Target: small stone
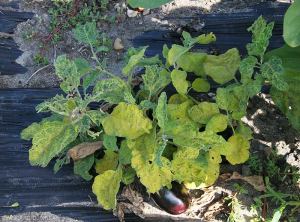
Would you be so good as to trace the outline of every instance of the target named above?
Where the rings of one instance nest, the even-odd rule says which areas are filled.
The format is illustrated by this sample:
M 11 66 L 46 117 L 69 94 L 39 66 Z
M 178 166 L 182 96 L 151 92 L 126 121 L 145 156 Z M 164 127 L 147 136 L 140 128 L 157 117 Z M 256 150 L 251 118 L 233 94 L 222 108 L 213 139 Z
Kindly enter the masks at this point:
M 121 50 L 125 49 L 124 48 L 124 45 L 123 47 L 121 39 L 117 38 L 116 38 L 114 42 L 114 49 L 118 51 Z
M 203 11 L 204 14 L 206 14 L 210 11 L 208 9 L 204 8 Z
M 267 114 L 266 110 L 258 109 L 257 112 L 260 116 L 266 116 Z
M 207 94 L 209 97 L 214 97 L 216 95 L 214 93 L 210 92 Z
M 127 16 L 131 18 L 136 17 L 138 13 L 139 12 L 129 9 L 127 11 Z
M 139 25 L 142 25 L 144 23 L 141 21 L 140 20 Z
M 270 147 L 265 147 L 263 151 L 265 156 L 266 157 L 270 157 L 270 156 L 272 152 L 272 148 Z
M 121 7 L 119 3 L 116 3 L 114 7 L 115 10 L 119 13 L 121 11 Z
M 150 13 L 150 9 L 145 9 L 143 12 L 143 16 L 149 15 Z
M 251 176 L 252 174 L 250 169 L 247 165 L 243 165 L 242 168 L 241 173 L 242 171 L 242 175 L 247 176 Z

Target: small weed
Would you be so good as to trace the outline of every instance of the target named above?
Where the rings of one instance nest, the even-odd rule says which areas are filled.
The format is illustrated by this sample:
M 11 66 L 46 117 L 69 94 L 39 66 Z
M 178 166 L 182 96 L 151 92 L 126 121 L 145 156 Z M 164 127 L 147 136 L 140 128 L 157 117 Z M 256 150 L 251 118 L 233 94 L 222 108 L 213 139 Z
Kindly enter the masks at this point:
M 23 33 L 24 38 L 28 40 L 33 38 L 36 34 L 35 30 L 33 29 L 26 29 Z
M 33 59 L 35 63 L 39 66 L 45 66 L 49 64 L 49 63 L 45 56 L 41 56 L 37 54 L 38 55 L 35 55 Z

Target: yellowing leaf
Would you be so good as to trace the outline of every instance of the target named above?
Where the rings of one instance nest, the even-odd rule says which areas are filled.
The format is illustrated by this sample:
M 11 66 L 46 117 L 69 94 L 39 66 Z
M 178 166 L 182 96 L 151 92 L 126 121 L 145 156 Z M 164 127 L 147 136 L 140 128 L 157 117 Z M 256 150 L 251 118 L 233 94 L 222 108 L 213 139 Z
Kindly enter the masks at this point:
M 210 88 L 210 85 L 208 81 L 204 79 L 198 78 L 192 83 L 192 88 L 197 92 L 209 92 Z
M 190 99 L 185 95 L 175 94 L 173 94 L 169 99 L 168 103 L 171 104 L 180 104 Z
M 206 54 L 204 53 L 200 53 L 186 52 L 180 56 L 177 62 L 178 66 L 179 67 L 183 69 L 184 71 L 189 72 L 193 72 L 198 76 L 205 76 L 205 74 L 203 68 L 203 64 L 206 57 Z
M 77 133 L 74 128 L 71 124 L 64 124 L 63 122 L 56 121 L 52 122 L 46 122 L 39 131 L 35 134 L 32 142 L 33 144 L 32 148 L 29 151 L 29 158 L 31 165 L 40 165 L 44 167 L 49 163 L 51 159 L 60 153 L 66 146 L 77 138 Z
M 127 65 L 123 68 L 122 73 L 124 75 L 128 75 L 133 69 L 137 64 L 143 57 L 146 50 L 146 49 L 149 46 L 145 47 L 137 54 L 132 56 L 131 56 Z
M 95 169 L 98 174 L 101 174 L 107 171 L 108 170 L 115 170 L 118 164 L 118 158 L 119 160 L 118 154 L 115 153 L 111 151 L 107 150 L 104 150 L 105 154 L 103 158 L 99 160 L 97 158 L 95 161 Z
M 100 175 L 96 176 L 92 187 L 93 192 L 97 197 L 98 203 L 106 210 L 115 209 L 116 207 L 116 196 L 118 192 L 120 186 L 120 182 L 122 178 L 122 169 L 120 166 L 116 171 L 110 170 L 107 171 Z
M 224 54 L 218 56 L 210 55 L 207 56 L 204 63 L 204 70 L 206 74 L 212 78 L 216 82 L 220 84 L 224 84 L 228 82 L 233 79 L 239 67 L 241 61 L 238 50 L 235 48 L 229 50 Z
M 216 37 L 212 32 L 208 34 L 209 35 L 203 34 L 201 35 L 196 38 L 195 39 L 195 43 L 204 44 L 208 44 L 212 42 L 212 41 L 216 41 Z
M 168 121 L 174 121 L 182 123 L 184 123 L 193 120 L 189 117 L 188 110 L 193 106 L 193 102 L 190 100 L 188 100 L 180 104 L 168 104 L 167 107 L 167 113 Z
M 210 130 L 214 132 L 220 132 L 224 131 L 227 127 L 227 116 L 223 114 L 215 114 L 210 120 L 206 126 L 206 131 L 208 131 Z
M 189 116 L 191 117 L 193 121 L 203 124 L 207 124 L 210 120 L 215 114 L 219 114 L 219 109 L 217 104 L 215 103 L 205 102 L 201 102 L 201 103 L 192 107 L 189 111 Z
M 172 82 L 178 93 L 183 95 L 187 94 L 187 90 L 189 86 L 189 84 L 186 80 L 187 74 L 185 71 L 181 71 L 174 69 L 171 74 L 171 76 Z
M 174 65 L 176 63 L 180 56 L 187 52 L 191 47 L 187 48 L 188 47 L 181 47 L 183 46 L 173 44 L 171 49 L 168 52 L 168 60 L 170 64 L 170 65 Z
M 125 137 L 130 139 L 134 139 L 140 136 L 145 133 L 149 133 L 152 128 L 152 124 L 149 118 L 144 117 L 142 112 L 137 105 L 128 104 L 121 102 L 118 106 L 114 108 L 113 112 L 108 116 L 102 120 L 102 124 L 104 128 L 105 134 L 112 136 Z
M 213 185 L 219 176 L 220 170 L 220 165 L 219 165 L 222 161 L 222 159 L 219 153 L 214 151 L 212 148 L 207 155 L 206 153 L 206 158 L 208 162 L 208 166 L 207 168 L 205 181 L 199 186 L 204 187 L 205 187 Z

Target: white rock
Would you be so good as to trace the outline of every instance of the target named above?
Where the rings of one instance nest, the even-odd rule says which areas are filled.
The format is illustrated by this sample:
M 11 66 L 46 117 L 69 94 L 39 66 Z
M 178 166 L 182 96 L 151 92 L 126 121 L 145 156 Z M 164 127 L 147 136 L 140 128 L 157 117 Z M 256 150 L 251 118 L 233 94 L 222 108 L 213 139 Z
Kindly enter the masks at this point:
M 121 50 L 125 49 L 124 48 L 124 45 L 123 47 L 122 42 L 120 38 L 116 38 L 114 42 L 114 49 L 118 51 Z
M 145 9 L 143 12 L 143 16 L 150 14 L 150 9 Z
M 138 13 L 139 12 L 129 9 L 128 8 L 127 13 L 128 17 L 132 17 L 130 18 L 135 17 L 136 17 Z

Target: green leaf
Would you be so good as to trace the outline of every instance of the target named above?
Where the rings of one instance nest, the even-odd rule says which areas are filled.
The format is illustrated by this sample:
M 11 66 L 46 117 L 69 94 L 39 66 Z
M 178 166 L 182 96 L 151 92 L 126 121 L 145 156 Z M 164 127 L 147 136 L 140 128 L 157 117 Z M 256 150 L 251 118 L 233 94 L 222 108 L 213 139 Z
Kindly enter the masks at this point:
M 252 32 L 253 33 L 252 38 L 252 43 L 247 44 L 246 49 L 247 47 L 248 53 L 249 55 L 260 56 L 262 56 L 266 50 L 269 44 L 269 39 L 272 35 L 272 31 L 274 26 L 274 22 L 272 22 L 267 25 L 267 22 L 260 16 L 247 30 Z
M 97 197 L 98 202 L 105 210 L 114 209 L 116 208 L 116 196 L 120 187 L 120 183 L 122 178 L 122 169 L 120 166 L 116 171 L 110 170 L 107 171 L 102 174 L 95 177 L 94 183 L 92 187 L 93 192 Z
M 168 103 L 171 104 L 180 104 L 184 102 L 189 100 L 189 99 L 186 95 L 174 94 L 169 98 L 169 99 Z
M 142 79 L 144 80 L 144 90 L 146 90 L 149 97 L 154 96 L 162 89 L 169 85 L 171 81 L 170 75 L 168 71 L 162 68 L 157 66 L 158 65 L 155 65 L 151 66 L 146 66 L 146 71 L 144 75 L 142 75 Z
M 258 59 L 256 57 L 250 56 L 246 58 L 241 61 L 239 70 L 241 74 L 241 82 L 245 84 L 246 84 L 251 81 L 252 76 L 254 71 L 254 68 L 258 62 Z
M 83 86 L 84 92 L 86 95 L 86 90 L 99 78 L 102 73 L 98 71 L 94 70 L 93 72 L 92 70 L 92 73 L 85 77 L 83 82 Z
M 117 137 L 115 136 L 110 136 L 106 134 L 104 134 L 104 137 L 103 144 L 106 149 L 112 151 L 116 151 L 118 150 L 117 141 Z
M 246 136 L 247 139 L 249 140 L 253 139 L 252 133 L 253 133 L 250 127 L 246 126 L 240 121 L 239 120 L 239 125 L 235 130 L 236 133 L 239 134 Z
M 80 175 L 82 178 L 88 181 L 89 181 L 94 177 L 87 172 L 91 169 L 94 163 L 94 154 L 92 154 L 88 156 L 77 160 L 77 161 L 74 162 L 74 174 Z
M 77 24 L 76 28 L 72 30 L 72 31 L 74 35 L 75 39 L 83 43 L 87 43 L 88 44 L 93 45 L 97 42 L 100 37 L 96 27 L 96 23 L 94 22 L 86 22 L 85 25 L 79 24 Z
M 17 202 L 16 202 L 12 204 L 11 207 L 19 207 L 21 205 Z
M 284 17 L 283 32 L 284 39 L 287 44 L 292 47 L 296 47 L 300 45 L 300 26 L 299 22 L 300 18 L 300 3 L 299 1 L 295 1 L 288 9 Z
M 127 168 L 123 167 L 122 180 L 122 182 L 126 185 L 128 185 L 134 182 L 136 174 L 135 170 L 132 168 L 131 167 Z
M 95 101 L 100 102 L 98 101 L 104 100 L 107 102 L 114 104 L 117 104 L 121 102 L 128 102 L 132 103 L 134 101 L 135 103 L 135 100 L 131 94 L 131 90 L 129 86 L 126 83 L 126 85 L 122 82 L 116 79 L 105 79 L 98 81 L 96 85 L 93 90 L 92 94 L 95 100 Z
M 255 76 L 255 80 L 249 80 L 249 81 L 246 86 L 247 88 L 248 94 L 250 98 L 251 98 L 256 95 L 260 92 L 261 92 L 261 89 L 263 84 L 265 80 L 262 75 L 256 74 Z
M 113 171 L 117 168 L 118 164 L 118 160 L 119 160 L 118 154 L 114 153 L 113 151 L 105 150 L 104 149 L 105 154 L 103 158 L 99 160 L 97 158 L 95 161 L 95 169 L 98 174 L 102 174 L 107 171 L 109 170 L 113 170 Z
M 178 93 L 183 95 L 187 94 L 187 90 L 189 86 L 189 84 L 186 80 L 187 74 L 185 71 L 181 71 L 174 69 L 171 74 L 171 76 L 172 82 Z
M 85 59 L 79 58 L 75 58 L 74 60 L 75 66 L 76 64 L 78 74 L 81 76 L 82 76 L 89 73 L 91 70 L 91 68 L 87 60 Z
M 155 114 L 155 118 L 158 120 L 158 124 L 162 130 L 163 128 L 164 130 L 165 124 L 168 120 L 167 107 L 167 96 L 165 92 L 162 92 L 158 100 L 158 103 Z
M 210 119 L 206 126 L 206 131 L 210 131 L 208 130 L 218 133 L 216 132 L 221 132 L 225 130 L 227 127 L 227 116 L 223 114 L 216 114 Z
M 192 43 L 195 44 L 195 43 L 202 44 L 208 44 L 214 41 L 216 41 L 216 37 L 212 32 L 208 34 L 209 35 L 203 34 L 201 35 L 196 38 L 193 38 Z
M 271 222 L 279 222 L 282 214 L 286 206 L 286 203 L 283 204 L 278 208 L 274 210 L 275 213 L 274 214 Z
M 64 156 L 63 158 L 57 159 L 56 158 L 56 162 L 54 166 L 54 172 L 55 174 L 61 169 L 63 165 L 71 163 L 70 162 L 70 158 L 69 160 L 68 156 Z
M 267 61 L 272 57 L 274 56 L 278 56 L 281 59 L 283 68 L 293 70 L 300 71 L 300 63 L 298 62 L 300 57 L 300 46 L 296 47 L 293 48 L 286 44 L 283 47 L 279 48 L 276 49 L 269 52 L 264 55 L 264 60 Z
M 156 104 L 151 102 L 148 100 L 144 100 L 139 104 L 142 109 L 149 109 L 156 110 L 157 106 Z
M 288 84 L 285 82 L 283 77 L 285 72 L 282 66 L 282 63 L 279 57 L 273 56 L 268 61 L 261 65 L 261 68 L 262 76 L 268 79 L 273 86 L 282 91 L 287 91 L 288 89 Z
M 156 56 L 148 58 L 144 58 L 140 59 L 136 65 L 137 66 L 143 67 L 155 64 L 159 62 L 160 61 L 159 59 L 159 55 L 156 55 Z
M 203 66 L 204 60 L 205 62 L 206 54 L 204 53 L 200 53 L 186 52 L 179 57 L 177 61 L 178 67 L 182 68 L 184 71 L 189 72 L 194 72 L 197 76 L 201 76 L 205 77 Z
M 106 116 L 107 115 L 105 115 L 101 112 L 97 110 L 91 110 L 87 112 L 89 116 L 92 121 L 93 122 L 98 126 L 100 126 L 101 122 Z
M 180 57 L 182 55 L 187 52 L 192 48 L 190 47 L 181 47 L 183 46 L 173 44 L 171 48 L 168 53 L 168 61 L 170 65 L 174 65 Z
M 207 124 L 210 120 L 215 114 L 219 114 L 219 109 L 217 104 L 215 103 L 205 102 L 201 102 L 201 103 L 192 107 L 188 112 L 193 121 L 203 124 Z
M 299 98 L 300 90 L 300 72 L 295 71 L 293 70 L 289 70 L 287 69 L 284 76 L 285 83 L 286 81 L 289 86 L 289 90 L 287 91 L 281 91 L 274 87 L 271 87 L 270 93 L 273 101 L 279 107 L 281 111 L 285 113 L 288 118 L 290 122 L 296 130 L 300 130 L 300 96 Z
M 126 139 L 125 141 L 124 139 L 121 143 L 120 149 L 119 152 L 119 158 L 120 162 L 124 165 L 131 164 L 132 154 L 132 150 L 128 147 Z
M 128 4 L 133 8 L 137 8 L 137 7 L 150 9 L 158 7 L 169 2 L 174 1 L 172 0 L 150 0 L 152 1 L 146 0 L 127 0 Z
M 228 82 L 233 79 L 239 67 L 241 61 L 238 50 L 235 48 L 229 50 L 224 54 L 218 56 L 210 55 L 206 56 L 206 58 L 204 64 L 204 70 L 206 74 L 212 78 L 216 82 L 220 84 L 224 84 Z
M 98 53 L 104 51 L 105 52 L 109 52 L 110 49 L 108 47 L 104 46 L 99 46 L 101 47 L 98 47 L 95 53 Z
M 130 139 L 134 139 L 140 136 L 145 133 L 149 133 L 152 128 L 151 120 L 143 116 L 143 111 L 139 109 L 137 105 L 128 104 L 121 102 L 118 106 L 114 108 L 113 112 L 108 116 L 102 120 L 102 124 L 104 128 L 105 134 L 112 136 L 125 137 Z
M 138 63 L 143 57 L 147 47 L 149 47 L 147 46 L 145 47 L 143 47 L 143 48 L 138 54 L 131 56 L 127 65 L 123 68 L 122 73 L 124 75 L 128 75 Z
M 38 132 L 34 136 L 32 141 L 33 145 L 29 152 L 29 158 L 31 165 L 40 165 L 44 167 L 47 166 L 51 159 L 60 153 L 68 144 L 76 139 L 78 134 L 75 129 L 71 124 L 64 124 L 63 122 L 55 121 L 53 122 L 46 122 Z
M 210 85 L 208 81 L 204 79 L 200 78 L 196 78 L 194 82 L 192 84 L 192 88 L 197 92 L 209 92 L 210 90 Z
M 164 150 L 167 144 L 167 140 L 162 140 L 161 142 L 160 140 L 154 150 L 154 153 L 155 157 L 154 162 L 157 166 L 162 167 L 163 167 L 162 156 Z

